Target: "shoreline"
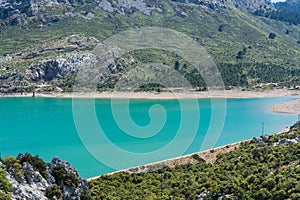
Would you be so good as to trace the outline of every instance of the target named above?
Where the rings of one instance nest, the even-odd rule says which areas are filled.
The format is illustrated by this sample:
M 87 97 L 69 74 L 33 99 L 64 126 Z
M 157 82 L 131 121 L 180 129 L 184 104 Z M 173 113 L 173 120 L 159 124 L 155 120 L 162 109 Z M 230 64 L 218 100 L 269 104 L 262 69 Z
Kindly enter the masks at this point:
M 216 161 L 217 155 L 230 152 L 239 148 L 242 143 L 246 142 L 250 142 L 253 138 L 249 139 L 248 139 L 214 148 L 197 152 L 181 156 L 160 161 L 158 161 L 142 165 L 126 169 L 116 171 L 88 178 L 87 177 L 87 181 L 89 181 L 97 179 L 101 177 L 102 176 L 113 175 L 113 174 L 122 172 L 129 173 L 142 173 L 154 170 L 159 169 L 166 166 L 173 168 L 178 165 L 185 164 L 194 164 L 198 162 L 200 162 L 192 156 L 197 155 L 208 163 L 212 163 Z M 275 133 L 270 135 L 275 135 L 284 133 L 290 131 L 290 127 L 289 127 L 280 132 Z
M 0 98 L 53 98 L 86 99 L 129 99 L 152 100 L 161 100 L 184 99 L 236 99 L 259 98 L 270 98 L 274 97 L 295 96 L 294 100 L 274 105 L 270 111 L 275 113 L 296 114 L 300 114 L 300 90 L 276 89 L 275 90 L 259 91 L 252 91 L 230 90 L 221 90 L 205 91 L 177 92 L 174 93 L 170 92 L 163 92 L 159 93 L 151 92 L 137 92 L 133 93 L 125 92 L 121 92 L 115 93 L 111 92 L 93 93 L 35 93 L 35 97 L 32 97 L 32 93 L 22 94 L 6 94 L 0 93 Z
M 141 173 L 153 170 L 158 169 L 165 166 L 174 167 L 179 164 L 189 164 L 187 163 L 193 164 L 199 161 L 193 158 L 193 155 L 198 155 L 198 156 L 206 161 L 211 163 L 215 161 L 216 156 L 220 153 L 226 153 L 231 151 L 239 147 L 241 143 L 250 141 L 252 139 L 247 139 L 249 140 L 244 140 L 226 145 L 210 149 L 181 156 L 160 161 L 158 161 L 126 169 L 116 171 L 89 178 L 87 178 L 87 181 L 95 180 L 96 179 L 102 177 L 100 176 L 111 175 L 117 173 L 123 172 L 130 173 Z
M 272 109 L 272 112 L 280 113 L 291 114 L 299 114 L 300 116 L 300 98 L 296 98 L 291 101 L 278 104 L 274 105 Z
M 300 90 L 274 89 L 276 90 L 258 91 L 252 91 L 230 90 L 221 90 L 203 91 L 195 92 L 197 91 L 185 92 L 163 92 L 159 93 L 153 92 L 137 92 L 133 93 L 127 92 L 119 92 L 115 93 L 111 92 L 93 93 L 35 93 L 35 97 L 40 98 L 84 98 L 107 99 L 112 98 L 119 99 L 117 98 L 124 99 L 152 99 L 156 100 L 187 99 L 193 99 L 216 98 L 266 98 L 270 97 L 293 96 L 300 96 Z M 32 93 L 22 94 L 4 94 L 0 94 L 0 98 L 5 97 L 33 97 Z

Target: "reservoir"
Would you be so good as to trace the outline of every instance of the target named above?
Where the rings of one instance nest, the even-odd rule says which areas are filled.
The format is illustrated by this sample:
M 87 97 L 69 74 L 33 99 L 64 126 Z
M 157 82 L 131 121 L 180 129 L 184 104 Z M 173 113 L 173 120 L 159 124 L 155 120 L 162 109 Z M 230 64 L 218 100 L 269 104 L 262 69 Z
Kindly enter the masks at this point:
M 296 115 L 276 113 L 270 111 L 275 104 L 291 100 L 296 97 L 251 98 L 237 99 L 217 99 L 212 103 L 211 99 L 154 100 L 136 99 L 128 101 L 124 99 L 85 99 L 57 98 L 0 98 L 0 146 L 1 158 L 7 155 L 12 156 L 28 152 L 34 155 L 38 155 L 48 162 L 55 156 L 67 161 L 78 170 L 80 176 L 87 178 L 125 168 L 132 167 L 199 151 L 232 143 L 266 134 L 282 131 L 285 127 L 293 124 L 297 119 Z

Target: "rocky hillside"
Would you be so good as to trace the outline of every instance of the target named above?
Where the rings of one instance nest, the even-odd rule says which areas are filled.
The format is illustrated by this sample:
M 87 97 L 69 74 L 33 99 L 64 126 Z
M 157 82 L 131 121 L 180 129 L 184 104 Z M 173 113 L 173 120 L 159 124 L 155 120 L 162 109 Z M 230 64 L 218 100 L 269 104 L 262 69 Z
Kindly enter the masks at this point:
M 63 161 L 56 157 L 52 159 L 51 163 L 46 163 L 37 156 L 32 156 L 27 153 L 25 154 L 19 154 L 17 158 L 7 157 L 0 162 L 0 174 L 1 178 L 0 183 L 0 199 L 10 200 L 8 199 L 20 200 L 24 199 L 28 200 L 59 199 L 72 200 L 87 199 L 89 198 L 88 185 L 85 179 L 78 177 L 78 172 L 67 161 Z
M 172 0 L 172 1 L 184 3 L 188 4 L 189 3 L 194 3 L 192 4 L 207 6 L 211 8 L 225 8 L 229 5 L 231 4 L 238 8 L 239 8 L 245 11 L 251 12 L 256 10 L 263 6 L 270 7 L 268 8 L 273 8 L 271 1 L 267 0 L 223 0 L 225 1 L 216 0 L 210 1 L 212 0 Z
M 21 0 L 23 1 L 15 0 L 0 0 L 0 19 L 2 19 L 4 24 L 8 24 L 15 25 L 25 23 L 32 20 L 38 20 L 42 22 L 50 23 L 59 20 L 59 17 L 52 13 L 45 13 L 46 10 L 54 8 L 55 9 L 70 8 L 74 7 L 83 2 L 78 1 L 78 2 L 73 1 L 55 0 L 44 0 L 40 1 L 32 0 Z
M 284 87 L 293 87 L 300 84 L 300 71 L 299 67 L 300 57 L 300 27 L 252 14 L 260 8 L 273 10 L 275 6 L 268 1 L 260 0 L 188 0 L 169 0 L 163 1 L 143 0 L 99 0 L 95 1 L 83 0 L 26 0 L 22 1 L 14 0 L 0 0 L 0 7 L 0 92 L 4 93 L 45 92 L 55 92 L 71 91 L 77 74 L 87 62 L 93 62 L 95 58 L 92 51 L 95 46 L 111 36 L 126 30 L 142 27 L 159 27 L 172 29 L 190 36 L 212 56 L 218 67 L 227 88 L 241 87 L 252 90 L 257 88 Z M 140 64 L 147 62 L 161 62 L 174 68 L 184 75 L 196 89 L 207 89 L 204 80 L 187 61 L 172 52 L 147 50 L 132 52 L 117 61 L 110 63 L 103 74 L 106 81 L 98 85 L 98 91 L 111 90 L 122 75 Z M 150 74 L 145 74 L 145 79 L 149 78 Z
M 25 22 L 22 20 L 35 20 L 37 19 L 44 22 L 55 22 L 64 16 L 62 15 L 74 17 L 76 16 L 77 8 L 82 7 L 87 7 L 85 8 L 93 7 L 98 9 L 102 9 L 110 13 L 117 12 L 123 15 L 129 14 L 137 10 L 147 15 L 151 15 L 152 11 L 156 11 L 161 12 L 162 10 L 160 7 L 158 2 L 147 0 L 120 0 L 116 1 L 106 0 L 98 0 L 94 1 L 88 0 L 39 0 L 41 1 L 33 0 L 0 0 L 0 19 L 2 19 L 4 23 L 16 25 Z M 272 4 L 266 0 L 257 0 L 253 1 L 249 0 L 228 0 L 224 1 L 216 0 L 213 1 L 209 0 L 172 0 L 175 2 L 179 2 L 188 4 L 190 3 L 205 6 L 212 8 L 226 8 L 229 3 L 246 10 L 256 10 L 261 6 Z M 89 19 L 94 18 L 94 14 L 90 12 L 86 13 L 82 11 L 82 14 L 86 14 L 86 18 Z M 48 9 L 59 10 L 57 13 L 49 13 Z M 60 11 L 61 15 L 57 15 Z

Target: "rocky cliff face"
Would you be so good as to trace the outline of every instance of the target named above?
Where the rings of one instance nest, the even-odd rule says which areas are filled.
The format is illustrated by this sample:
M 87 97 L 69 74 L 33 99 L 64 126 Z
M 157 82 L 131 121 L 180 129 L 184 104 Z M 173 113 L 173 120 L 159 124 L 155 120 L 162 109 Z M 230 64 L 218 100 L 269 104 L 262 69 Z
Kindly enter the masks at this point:
M 52 59 L 43 60 L 38 63 L 32 63 L 25 71 L 5 73 L 0 75 L 0 81 L 2 81 L 2 84 L 0 84 L 0 92 L 5 93 L 15 93 L 32 92 L 33 90 L 40 91 L 49 92 L 51 91 L 60 92 L 64 91 L 58 87 L 65 79 L 75 77 L 80 69 L 81 69 L 95 60 L 95 56 L 92 54 L 86 53 L 88 54 L 73 53 L 75 54 L 70 54 L 58 56 Z
M 49 82 L 60 84 L 65 79 L 69 77 L 74 77 L 80 69 L 95 59 L 95 56 L 85 51 L 91 49 L 99 43 L 99 41 L 92 37 L 85 37 L 78 35 L 71 35 L 41 46 L 28 52 L 24 52 L 8 55 L 0 60 L 0 70 L 2 71 L 0 74 L 0 92 L 4 93 L 17 92 L 31 92 L 35 85 L 42 85 L 41 87 L 37 86 L 37 90 L 50 91 L 55 91 L 59 92 L 62 90 L 54 86 L 47 86 Z M 18 70 L 7 72 L 8 66 L 10 62 L 15 62 L 19 60 L 27 60 L 30 59 L 38 59 L 38 62 L 29 63 L 25 70 L 18 71 Z M 59 53 L 62 54 L 51 59 L 47 59 L 48 55 Z
M 40 10 L 44 10 L 48 7 L 57 6 L 76 6 L 80 4 L 84 3 L 84 1 L 70 0 L 1 0 L 0 3 L 0 18 L 3 19 L 12 16 L 16 14 L 24 14 L 28 17 L 30 17 L 36 15 L 39 11 Z
M 8 55 L 0 60 L 0 93 L 28 93 L 34 90 L 37 92 L 61 92 L 67 90 L 72 90 L 75 79 L 80 71 L 83 69 L 87 69 L 98 61 L 97 55 L 95 55 L 90 50 L 94 48 L 95 46 L 100 44 L 96 38 L 92 37 L 85 37 L 78 35 L 71 35 L 43 45 L 29 51 Z M 103 77 L 108 77 L 116 74 L 135 61 L 132 57 L 125 57 L 106 66 L 100 73 L 103 74 Z M 20 60 L 22 61 L 27 60 L 35 60 L 35 62 L 29 62 L 25 69 L 10 71 L 11 63 L 15 63 Z M 84 78 L 88 79 L 91 77 L 86 77 Z
M 161 12 L 161 8 L 154 6 L 149 6 L 146 1 L 134 0 L 119 0 L 115 1 L 107 0 L 98 0 L 94 1 L 84 0 L 39 0 L 41 1 L 33 0 L 0 0 L 0 23 L 2 19 L 2 24 L 9 25 L 14 25 L 27 23 L 29 21 L 39 21 L 45 23 L 50 23 L 58 21 L 64 17 L 75 17 L 77 16 L 76 12 L 79 11 L 87 19 L 91 19 L 95 16 L 91 11 L 90 7 L 103 10 L 110 13 L 117 12 L 123 15 L 129 14 L 135 11 L 141 12 L 147 15 L 150 15 L 152 11 L 156 11 Z M 56 9 L 56 14 L 46 13 L 50 9 Z
M 56 157 L 52 159 L 51 163 L 43 163 L 37 156 L 33 157 L 28 154 L 19 154 L 17 158 L 9 158 L 3 161 L 3 163 L 0 162 L 0 167 L 8 172 L 7 178 L 12 186 L 12 191 L 8 193 L 12 199 L 19 200 L 38 200 L 57 199 L 61 198 L 68 200 L 79 200 L 81 195 L 88 190 L 88 185 L 85 179 L 78 177 L 78 173 L 76 169 L 71 166 L 67 161 L 63 161 Z M 54 185 L 61 189 L 59 190 L 57 195 L 56 191 L 51 191 L 51 189 Z M 39 162 L 39 164 L 35 166 L 29 163 L 34 160 L 34 162 Z M 45 167 L 43 171 L 36 169 L 40 169 L 44 165 Z M 59 198 L 59 194 L 62 194 Z
M 29 17 L 30 16 L 32 16 L 34 11 L 33 12 L 32 2 L 29 0 L 22 1 L 10 0 L 1 0 L 0 3 L 0 18 L 3 19 L 10 17 L 17 14 L 24 14 Z
M 35 20 L 47 23 L 55 22 L 62 18 L 64 13 L 58 14 L 50 14 L 46 11 L 50 9 L 54 9 L 69 8 L 75 7 L 78 5 L 85 3 L 85 1 L 77 0 L 0 0 L 0 20 L 2 20 L 2 24 L 14 25 L 27 23 L 29 21 L 33 21 Z
M 89 65 L 94 59 L 92 54 L 69 54 L 71 55 L 64 56 L 60 56 L 54 59 L 50 60 L 45 60 L 41 62 L 41 63 L 37 65 L 33 64 L 26 70 L 24 76 L 29 79 L 36 82 L 43 81 L 47 82 L 56 79 L 61 79 L 67 76 L 76 76 L 79 70 L 86 65 Z

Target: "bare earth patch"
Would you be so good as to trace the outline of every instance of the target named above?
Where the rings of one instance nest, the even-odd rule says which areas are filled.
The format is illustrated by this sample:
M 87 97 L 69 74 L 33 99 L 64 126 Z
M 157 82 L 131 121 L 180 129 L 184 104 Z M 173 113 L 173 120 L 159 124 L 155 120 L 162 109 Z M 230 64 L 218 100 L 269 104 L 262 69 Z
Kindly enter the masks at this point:
M 300 114 L 300 98 L 297 98 L 292 101 L 278 104 L 273 107 L 272 111 L 275 112 L 281 113 L 296 114 Z
M 182 88 L 178 90 L 174 89 L 175 93 L 169 92 L 160 92 L 162 93 L 154 92 L 137 92 L 133 93 L 125 92 L 115 92 L 89 93 L 40 93 L 36 92 L 35 95 L 36 97 L 59 98 L 120 98 L 146 99 L 190 99 L 213 98 L 264 98 L 268 97 L 291 96 L 296 96 L 300 95 L 300 90 L 295 90 L 279 89 L 263 91 L 252 91 L 230 90 L 218 90 L 195 92 L 197 91 L 187 91 L 181 92 Z M 0 97 L 32 97 L 32 93 L 28 93 L 26 94 L 0 94 Z

